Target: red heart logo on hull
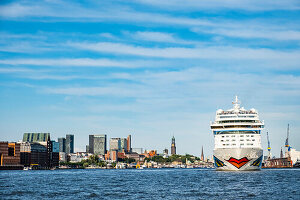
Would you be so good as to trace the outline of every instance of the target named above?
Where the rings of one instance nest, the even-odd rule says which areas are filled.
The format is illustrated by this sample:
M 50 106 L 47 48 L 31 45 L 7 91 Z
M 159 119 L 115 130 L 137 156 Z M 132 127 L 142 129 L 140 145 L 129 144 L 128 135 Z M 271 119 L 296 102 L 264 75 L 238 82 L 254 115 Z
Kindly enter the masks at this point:
M 240 159 L 237 159 L 232 157 L 228 160 L 227 161 L 239 169 L 240 168 L 251 160 L 247 159 L 247 157 L 244 157 Z

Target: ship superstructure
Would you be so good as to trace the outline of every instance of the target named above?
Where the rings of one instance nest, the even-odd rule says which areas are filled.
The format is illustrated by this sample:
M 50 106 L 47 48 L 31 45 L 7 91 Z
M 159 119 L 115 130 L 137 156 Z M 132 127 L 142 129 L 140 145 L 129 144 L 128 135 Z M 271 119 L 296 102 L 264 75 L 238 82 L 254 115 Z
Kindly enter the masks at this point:
M 217 170 L 257 170 L 261 167 L 263 151 L 261 145 L 261 132 L 264 127 L 264 122 L 260 121 L 259 117 L 258 112 L 254 109 L 247 110 L 242 107 L 240 107 L 240 103 L 237 96 L 236 97 L 232 109 L 225 111 L 221 109 L 217 110 L 216 114 L 215 121 L 211 123 L 211 129 L 214 135 L 215 144 L 214 149 L 214 157 L 215 165 Z

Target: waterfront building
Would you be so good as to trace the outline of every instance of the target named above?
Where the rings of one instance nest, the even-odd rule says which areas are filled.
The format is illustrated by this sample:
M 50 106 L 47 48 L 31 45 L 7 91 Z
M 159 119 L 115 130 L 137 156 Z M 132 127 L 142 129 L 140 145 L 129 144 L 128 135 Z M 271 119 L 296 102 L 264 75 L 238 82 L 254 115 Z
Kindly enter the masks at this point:
M 128 135 L 127 140 L 127 152 L 130 153 L 132 149 L 131 144 L 131 135 Z
M 169 157 L 168 153 L 168 149 L 166 147 L 163 151 L 163 158 L 168 158 Z
M 31 161 L 30 165 L 37 168 L 49 168 L 50 163 L 49 162 L 49 157 L 47 145 L 46 146 L 42 144 L 38 143 L 31 143 Z
M 75 163 L 80 162 L 84 160 L 86 160 L 93 154 L 82 152 L 78 152 L 76 153 L 70 154 L 70 162 L 71 162 Z
M 59 143 L 55 141 L 51 141 L 50 138 L 50 133 L 24 133 L 23 137 L 22 148 L 22 164 L 31 166 L 40 169 L 47 169 L 58 166 L 59 164 Z M 30 148 L 29 149 L 28 143 L 30 144 Z
M 110 150 L 114 150 L 121 151 L 121 139 L 119 138 L 110 138 Z
M 67 160 L 67 154 L 64 152 L 59 152 L 59 161 L 62 162 L 66 162 Z
M 0 142 L 0 158 L 1 162 L 0 165 L 0 169 L 22 169 L 23 167 L 20 162 L 20 144 L 13 142 Z
M 118 160 L 123 160 L 127 158 L 125 152 L 118 152 Z
M 89 146 L 88 144 L 89 149 L 89 153 L 100 155 L 105 155 L 107 147 L 107 136 L 104 134 L 100 134 L 102 135 L 89 135 Z
M 175 155 L 176 153 L 176 149 L 175 138 L 173 135 L 172 139 L 171 148 L 171 155 Z
M 168 149 L 166 147 L 163 151 L 163 154 L 168 155 Z
M 86 145 L 86 153 L 89 153 L 89 145 Z
M 59 152 L 66 152 L 66 138 L 61 137 L 63 138 L 58 138 L 59 148 Z
M 68 134 L 66 136 L 66 152 L 67 154 L 74 153 L 74 135 Z
M 125 138 L 121 138 L 120 141 L 121 145 L 120 143 L 121 147 L 120 145 L 120 150 L 123 152 L 127 152 L 127 139 Z
M 143 151 L 143 148 L 133 148 L 132 147 L 131 152 L 139 154 L 145 153 Z
M 21 142 L 20 145 L 20 163 L 25 167 L 29 167 L 31 163 L 31 146 L 29 142 Z
M 118 150 L 110 150 L 110 156 L 109 156 L 111 161 L 117 161 L 118 159 Z
M 53 167 L 59 166 L 59 142 L 53 141 L 51 141 L 51 148 L 50 152 L 48 149 L 48 153 L 50 157 L 49 160 L 51 169 Z

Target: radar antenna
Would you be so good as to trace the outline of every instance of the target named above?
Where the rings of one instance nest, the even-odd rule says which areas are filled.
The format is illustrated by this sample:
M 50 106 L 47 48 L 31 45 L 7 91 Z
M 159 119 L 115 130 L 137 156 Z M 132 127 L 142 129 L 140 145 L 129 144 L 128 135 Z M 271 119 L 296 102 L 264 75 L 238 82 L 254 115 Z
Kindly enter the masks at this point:
M 240 106 L 240 101 L 238 100 L 238 96 L 235 96 L 235 101 L 231 102 L 234 104 L 234 110 L 237 111 L 239 110 Z

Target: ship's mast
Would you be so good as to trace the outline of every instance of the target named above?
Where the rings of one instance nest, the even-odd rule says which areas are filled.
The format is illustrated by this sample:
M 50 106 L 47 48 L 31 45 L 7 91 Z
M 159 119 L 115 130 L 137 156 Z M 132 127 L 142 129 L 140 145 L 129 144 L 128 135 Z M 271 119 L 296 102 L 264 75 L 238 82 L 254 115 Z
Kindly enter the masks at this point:
M 269 136 L 267 131 L 267 133 L 268 147 L 268 159 L 271 159 L 272 154 L 271 156 L 271 150 Z
M 233 109 L 234 107 L 234 111 L 238 112 L 240 107 L 240 103 L 238 99 L 238 96 L 235 96 L 235 101 L 231 103 L 235 104 L 234 105 Z

